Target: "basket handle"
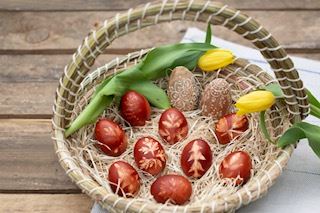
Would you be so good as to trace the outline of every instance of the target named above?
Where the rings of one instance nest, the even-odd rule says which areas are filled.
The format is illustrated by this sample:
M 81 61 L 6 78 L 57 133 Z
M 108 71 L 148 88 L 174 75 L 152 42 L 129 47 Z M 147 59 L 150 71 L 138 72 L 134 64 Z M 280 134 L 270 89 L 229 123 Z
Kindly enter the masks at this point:
M 74 107 L 75 98 L 81 82 L 89 71 L 95 60 L 105 49 L 112 41 L 121 36 L 142 28 L 163 22 L 167 22 L 177 20 L 198 21 L 217 25 L 221 25 L 237 33 L 254 44 L 271 66 L 280 85 L 283 91 L 288 110 L 293 117 L 293 121 L 299 121 L 307 116 L 310 110 L 306 92 L 292 61 L 284 50 L 267 30 L 250 17 L 237 10 L 230 8 L 226 5 L 220 3 L 208 1 L 169 1 L 165 0 L 161 3 L 149 3 L 135 9 L 129 9 L 127 13 L 119 14 L 109 21 L 106 20 L 101 28 L 96 31 L 92 31 L 84 40 L 72 57 L 72 59 L 66 67 L 60 80 L 60 84 L 57 90 L 54 111 L 56 116 L 61 115 L 55 126 L 65 127 L 69 122 L 71 113 Z

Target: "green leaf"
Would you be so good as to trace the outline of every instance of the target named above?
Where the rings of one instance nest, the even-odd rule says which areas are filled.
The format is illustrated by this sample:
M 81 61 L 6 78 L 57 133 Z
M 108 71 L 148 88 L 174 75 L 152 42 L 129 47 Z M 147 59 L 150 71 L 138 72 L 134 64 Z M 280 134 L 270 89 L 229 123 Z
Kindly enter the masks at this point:
M 270 83 L 272 84 L 268 84 L 267 87 L 266 85 L 264 89 L 273 93 L 274 96 L 280 98 L 280 97 L 284 97 L 282 90 L 279 84 L 277 83 Z
M 265 111 L 261 111 L 260 113 L 259 120 L 260 128 L 264 136 L 269 142 L 274 143 L 274 140 L 273 142 L 268 131 L 266 127 L 265 116 Z
M 210 44 L 211 43 L 212 33 L 211 29 L 211 25 L 209 22 L 207 26 L 206 36 L 205 43 Z
M 109 77 L 106 79 L 96 87 L 95 91 L 92 97 L 90 98 L 94 98 L 103 88 L 108 82 L 109 84 L 109 82 L 112 78 L 114 76 L 110 76 L 112 77 Z
M 174 62 L 174 64 L 173 68 L 182 65 L 190 70 L 194 70 L 197 65 L 199 57 L 203 54 L 203 52 L 193 51 L 189 51 L 189 53 L 186 53 L 186 56 L 178 59 L 178 60 Z
M 170 107 L 168 98 L 163 90 L 150 82 L 152 81 L 166 76 L 168 71 L 177 66 L 182 66 L 186 65 L 189 69 L 193 69 L 196 66 L 198 59 L 203 52 L 217 47 L 204 43 L 190 43 L 184 44 L 180 44 L 166 45 L 152 50 L 137 64 L 123 71 L 112 77 L 108 78 L 98 86 L 93 97 L 88 105 L 70 126 L 65 135 L 68 136 L 83 126 L 94 122 L 103 111 L 114 99 L 118 100 L 127 90 L 134 88 L 138 92 L 142 93 L 155 107 L 162 108 L 166 108 Z
M 209 44 L 203 43 L 181 43 L 179 44 L 169 45 L 156 48 L 150 51 L 142 61 L 140 69 L 142 74 L 146 80 L 155 80 L 162 77 L 166 77 L 166 72 L 168 69 L 172 69 L 178 66 L 184 66 L 185 61 L 191 60 L 190 58 L 194 61 L 199 59 L 197 58 L 190 57 L 194 54 L 216 48 L 215 46 Z
M 320 119 L 320 103 L 315 97 L 309 90 L 306 90 L 308 96 L 308 100 L 310 104 L 310 110 L 311 108 L 310 114 Z
M 92 123 L 96 121 L 100 114 L 104 111 L 106 107 L 110 105 L 113 99 L 113 96 L 102 96 L 98 95 L 98 96 L 91 100 L 89 104 L 87 106 L 80 114 L 72 123 L 70 127 L 65 131 L 65 136 L 67 137 L 77 130 L 84 126 Z
M 131 85 L 130 85 L 129 89 L 132 90 L 133 90 L 145 96 L 151 104 L 158 107 L 158 108 L 165 109 L 170 108 L 170 103 L 168 97 L 165 92 L 164 90 L 154 84 L 150 81 L 143 81 L 141 82 L 135 83 Z
M 311 104 L 310 105 L 310 110 L 311 108 L 310 114 L 314 116 L 315 117 L 320 118 L 320 109 L 315 106 Z
M 295 144 L 297 141 L 306 137 L 305 134 L 300 128 L 296 127 L 291 127 L 280 137 L 277 143 L 278 146 L 283 148 L 284 147 L 291 144 Z
M 309 103 L 317 107 L 318 108 L 320 108 L 320 103 L 311 92 L 307 89 L 306 90 L 308 97 L 308 99 Z
M 320 158 L 320 127 L 315 125 L 304 122 L 300 122 L 295 124 L 291 127 L 282 135 L 278 141 L 278 145 L 279 147 L 283 147 L 290 144 L 294 144 L 299 140 L 305 138 L 307 138 L 309 142 L 309 145 L 317 156 Z

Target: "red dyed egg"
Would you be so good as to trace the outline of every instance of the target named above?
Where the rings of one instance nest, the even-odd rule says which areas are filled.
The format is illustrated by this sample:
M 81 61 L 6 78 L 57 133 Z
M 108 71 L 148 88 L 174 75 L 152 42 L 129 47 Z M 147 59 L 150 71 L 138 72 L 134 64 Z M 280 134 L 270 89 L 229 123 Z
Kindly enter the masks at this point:
M 123 118 L 127 121 L 133 126 L 141 126 L 145 125 L 146 121 L 150 119 L 151 109 L 149 104 L 146 98 L 142 95 L 134 91 L 128 91 L 122 96 L 120 106 L 121 113 Z
M 185 117 L 180 111 L 175 108 L 170 108 L 163 112 L 160 118 L 159 123 L 159 133 L 162 138 L 170 144 L 174 144 L 183 139 L 187 136 L 188 132 L 188 125 L 187 121 Z
M 121 196 L 126 197 L 134 197 L 138 192 L 140 188 L 140 180 L 139 176 L 137 172 L 131 165 L 124 161 L 117 161 L 112 164 L 109 168 L 108 178 L 110 186 L 113 192 L 116 193 Z
M 164 203 L 168 200 L 172 203 L 180 205 L 184 204 L 184 203 L 190 199 L 192 192 L 192 188 L 191 184 L 188 179 L 183 176 L 179 175 L 169 174 L 171 175 L 165 175 L 158 178 L 156 180 L 151 186 L 151 193 L 156 201 L 160 203 Z
M 116 123 L 111 120 L 105 119 L 101 119 L 96 123 L 95 130 L 95 139 L 100 142 L 98 145 L 101 150 L 106 154 L 110 156 L 118 156 L 120 155 L 126 150 L 127 146 L 127 137 L 123 129 Z
M 250 178 L 252 166 L 251 159 L 248 153 L 247 153 L 243 151 L 236 151 L 227 155 L 224 159 L 220 165 L 219 172 L 221 177 L 224 178 L 237 178 L 236 184 L 238 185 L 246 183 Z
M 226 144 L 230 142 L 233 139 L 241 134 L 248 129 L 248 119 L 243 115 L 239 116 L 234 113 L 223 116 L 224 117 L 220 118 L 216 126 L 216 130 L 215 132 L 220 144 Z
M 139 139 L 136 143 L 134 147 L 134 155 L 135 161 L 140 169 L 145 171 L 153 175 L 157 175 L 158 174 L 165 168 L 166 162 L 166 155 L 164 150 L 162 146 L 158 141 L 151 137 L 144 137 Z
M 182 152 L 180 162 L 181 162 L 181 166 L 183 171 L 187 176 L 195 178 L 199 178 L 203 176 L 205 174 L 212 164 L 212 153 L 210 147 L 206 141 L 200 139 L 196 139 L 188 143 L 184 148 Z

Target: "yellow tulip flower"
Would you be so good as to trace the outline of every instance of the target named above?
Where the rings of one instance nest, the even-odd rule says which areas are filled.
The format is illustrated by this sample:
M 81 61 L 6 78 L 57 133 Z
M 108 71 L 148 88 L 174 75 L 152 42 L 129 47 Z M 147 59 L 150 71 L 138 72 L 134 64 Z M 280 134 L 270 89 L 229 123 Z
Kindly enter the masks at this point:
M 234 61 L 234 56 L 232 52 L 228 50 L 220 49 L 211 49 L 213 50 L 209 50 L 199 58 L 198 62 L 198 66 L 199 66 L 201 70 L 209 72 L 212 71 L 222 68 L 230 64 Z
M 242 115 L 247 113 L 258 112 L 264 111 L 270 108 L 275 102 L 275 97 L 272 92 L 268 91 L 254 91 L 250 93 L 243 96 L 239 98 L 235 105 L 238 110 L 237 113 L 238 115 Z

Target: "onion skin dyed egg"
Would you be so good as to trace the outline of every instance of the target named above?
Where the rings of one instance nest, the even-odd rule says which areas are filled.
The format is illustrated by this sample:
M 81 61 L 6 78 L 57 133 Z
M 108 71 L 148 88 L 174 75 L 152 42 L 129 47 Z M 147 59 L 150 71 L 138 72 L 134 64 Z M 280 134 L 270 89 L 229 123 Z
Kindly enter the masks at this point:
M 110 186 L 113 192 L 118 194 L 119 196 L 126 197 L 134 197 L 139 192 L 140 186 L 140 180 L 139 176 L 137 172 L 131 165 L 124 161 L 115 161 L 109 168 L 108 178 Z
M 174 108 L 170 108 L 163 112 L 160 118 L 159 123 L 159 134 L 163 140 L 164 140 L 170 144 L 174 144 L 180 141 L 186 137 L 188 133 L 188 125 L 187 121 L 185 117 L 178 109 Z
M 95 139 L 101 143 L 97 144 L 97 146 L 107 155 L 116 157 L 120 155 L 126 150 L 127 146 L 127 137 L 124 130 L 116 123 L 111 120 L 107 119 L 101 119 L 96 123 L 95 130 Z
M 231 140 L 240 135 L 247 130 L 249 125 L 248 123 L 248 119 L 243 115 L 237 115 L 233 113 L 231 114 L 226 115 L 219 119 L 218 123 L 217 123 L 215 132 L 217 137 L 220 144 L 228 144 Z
M 219 169 L 219 171 L 221 178 L 237 178 L 236 182 L 236 186 L 237 185 L 245 184 L 250 178 L 252 166 L 251 159 L 248 153 L 243 151 L 236 151 L 227 155 L 221 163 Z
M 168 200 L 172 203 L 174 204 L 181 205 L 188 201 L 190 199 L 192 192 L 192 186 L 188 179 L 181 175 L 169 174 L 170 175 L 165 175 L 160 177 L 155 180 L 151 186 L 151 193 L 156 201 L 159 203 L 164 203 Z
M 196 178 L 201 178 L 207 171 L 211 166 L 212 164 L 212 153 L 210 147 L 206 141 L 199 139 L 195 139 L 197 140 L 193 140 L 186 145 L 183 150 L 181 156 L 180 160 L 182 169 L 185 174 L 189 177 Z
M 134 91 L 128 91 L 122 96 L 120 104 L 120 109 L 122 117 L 128 122 L 129 122 L 131 126 L 144 126 L 146 122 L 146 121 L 150 119 L 151 111 L 150 105 L 146 98 L 142 95 Z
M 142 137 L 135 143 L 134 148 L 134 158 L 136 163 L 140 169 L 151 174 L 152 175 L 157 175 L 162 172 L 165 167 L 166 163 L 166 158 L 167 158 L 164 150 L 162 146 L 158 141 L 151 137 Z

